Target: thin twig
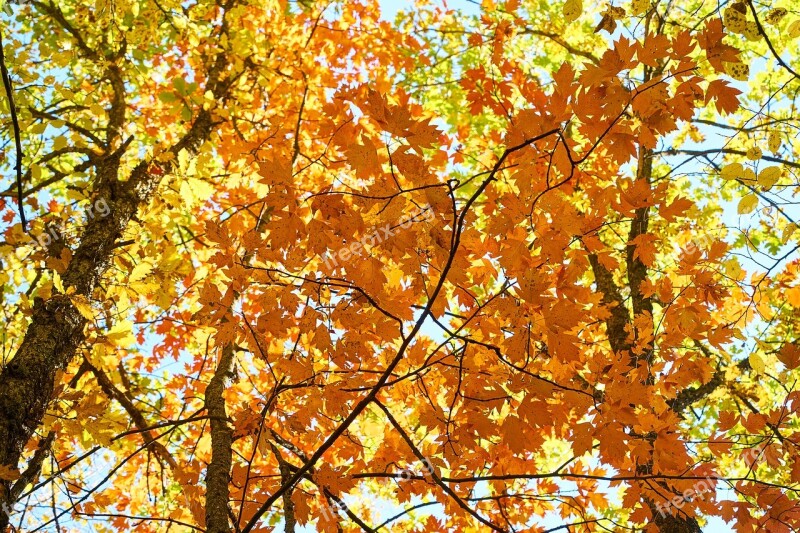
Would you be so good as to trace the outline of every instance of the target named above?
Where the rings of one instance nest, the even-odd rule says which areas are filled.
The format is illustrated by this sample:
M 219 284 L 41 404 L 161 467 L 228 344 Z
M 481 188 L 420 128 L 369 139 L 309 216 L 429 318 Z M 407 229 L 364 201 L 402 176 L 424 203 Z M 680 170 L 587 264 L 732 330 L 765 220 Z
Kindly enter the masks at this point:
M 16 150 L 16 161 L 15 165 L 16 173 L 17 201 L 23 231 L 27 233 L 27 224 L 25 216 L 23 204 L 22 181 L 22 158 L 21 135 L 16 109 L 13 97 L 13 89 L 10 77 L 5 63 L 4 50 L 2 39 L 2 32 L 0 32 L 0 69 L 6 94 L 8 100 Z

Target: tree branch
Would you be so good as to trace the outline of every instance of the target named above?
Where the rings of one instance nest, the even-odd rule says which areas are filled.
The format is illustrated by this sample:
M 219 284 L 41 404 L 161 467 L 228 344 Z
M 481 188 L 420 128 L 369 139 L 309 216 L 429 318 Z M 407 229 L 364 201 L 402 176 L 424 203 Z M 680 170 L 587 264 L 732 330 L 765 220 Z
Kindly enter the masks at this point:
M 233 344 L 227 344 L 222 347 L 218 365 L 205 393 L 205 409 L 211 417 L 211 439 L 212 459 L 207 468 L 206 481 L 206 532 L 211 533 L 230 533 L 231 529 L 229 521 L 229 488 L 233 435 L 233 430 L 228 421 L 225 403 L 223 395 L 227 380 L 233 376 L 234 354 Z
M 22 181 L 22 158 L 21 133 L 14 100 L 12 83 L 5 63 L 4 50 L 2 38 L 2 33 L 0 30 L 0 71 L 9 105 L 16 152 L 15 170 L 16 174 L 17 202 L 23 231 L 27 232 L 27 224 L 25 216 L 23 204 Z
M 507 531 L 482 516 L 470 507 L 438 476 L 436 472 L 431 469 L 429 473 L 436 484 L 464 510 L 480 522 L 493 530 L 501 533 Z M 386 406 L 376 399 L 375 404 L 383 411 L 390 423 L 400 435 L 403 440 L 409 447 L 420 462 L 426 464 L 427 460 L 411 439 L 410 437 L 393 416 Z
M 41 422 L 52 395 L 58 370 L 65 368 L 72 359 L 83 340 L 86 320 L 72 304 L 69 297 L 55 292 L 48 300 L 35 299 L 29 325 L 19 349 L 0 375 L 0 464 L 17 465 L 25 445 Z M 108 200 L 111 214 L 107 217 L 95 217 L 87 224 L 80 242 L 62 276 L 65 287 L 74 287 L 74 294 L 90 298 L 111 261 L 117 242 L 139 209 L 148 202 L 164 175 L 171 169 L 183 149 L 193 156 L 214 129 L 210 110 L 201 109 L 190 129 L 169 151 L 174 157 L 166 162 L 142 160 L 136 165 L 127 180 L 121 181 L 119 176 L 122 153 L 118 151 L 102 159 L 96 166 L 95 194 Z M 206 87 L 217 100 L 228 94 L 231 79 L 222 77 L 227 67 L 226 51 L 217 54 L 208 72 Z M 11 505 L 8 481 L 0 480 L 0 506 Z M 0 512 L 0 532 L 8 527 L 8 517 Z M 220 31 L 225 32 L 224 17 Z
M 111 399 L 115 400 L 123 407 L 139 430 L 146 444 L 149 444 L 158 458 L 168 464 L 172 470 L 177 468 L 177 463 L 165 446 L 160 442 L 156 440 L 151 431 L 151 426 L 146 420 L 140 411 L 126 395 L 119 390 L 102 370 L 95 367 L 86 359 L 85 363 L 97 379 L 102 391 Z

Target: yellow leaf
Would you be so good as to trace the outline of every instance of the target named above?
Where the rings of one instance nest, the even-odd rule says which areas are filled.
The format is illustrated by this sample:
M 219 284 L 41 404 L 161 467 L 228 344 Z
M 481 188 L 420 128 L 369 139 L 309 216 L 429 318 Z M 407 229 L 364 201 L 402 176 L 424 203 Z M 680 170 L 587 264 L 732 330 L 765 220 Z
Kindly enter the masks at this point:
M 164 151 L 155 155 L 154 159 L 159 162 L 167 162 L 172 160 L 175 158 L 175 154 L 171 151 Z
M 766 351 L 770 351 L 772 348 L 769 344 L 759 339 L 754 339 L 755 342 L 758 349 Z
M 400 287 L 404 275 L 402 269 L 398 268 L 389 267 L 386 276 L 388 285 L 394 287 Z
M 631 9 L 634 16 L 638 16 L 643 15 L 649 10 L 650 6 L 650 0 L 633 0 Z
M 753 353 L 748 357 L 751 368 L 759 374 L 763 373 L 766 369 L 766 364 L 761 356 L 757 353 Z
M 125 321 L 121 321 L 115 324 L 105 335 L 106 339 L 112 344 L 120 346 L 128 345 L 136 341 L 132 333 L 133 323 L 127 320 Z
M 88 355 L 91 363 L 98 368 L 112 369 L 117 367 L 121 359 L 121 354 L 119 350 L 106 344 L 100 343 L 95 343 Z
M 771 166 L 763 169 L 759 172 L 758 177 L 758 183 L 767 190 L 771 188 L 780 179 L 781 175 L 781 168 L 778 166 Z
M 88 320 L 94 320 L 94 315 L 93 310 L 89 301 L 87 298 L 81 295 L 75 295 L 70 297 L 70 300 L 72 303 L 82 316 Z
M 800 36 L 800 20 L 796 20 L 788 25 L 786 32 L 789 39 L 794 39 Z
M 269 456 L 270 452 L 269 442 L 267 436 L 267 429 L 262 429 L 261 433 L 257 433 L 258 437 L 257 445 L 258 449 L 264 456 Z
M 726 62 L 725 65 L 726 72 L 733 78 L 739 81 L 747 81 L 749 77 L 749 66 L 741 62 Z
M 31 174 L 32 180 L 37 183 L 40 179 L 42 174 L 42 168 L 41 166 L 36 164 L 32 164 L 30 167 Z
M 769 134 L 768 141 L 768 147 L 771 152 L 776 153 L 778 152 L 781 146 L 781 137 L 779 133 L 774 131 Z
M 106 422 L 101 419 L 99 420 L 92 420 L 87 422 L 84 428 L 84 432 L 87 433 L 89 438 L 85 438 L 91 443 L 106 447 L 110 445 L 114 436 L 113 428 Z
M 570 23 L 576 20 L 580 16 L 583 11 L 583 6 L 581 0 L 567 0 L 563 7 L 563 12 L 564 18 L 567 23 Z
M 66 292 L 63 286 L 63 283 L 61 279 L 59 274 L 53 270 L 52 274 L 53 278 L 52 279 L 53 286 L 61 293 L 63 294 Z
M 757 147 L 752 147 L 747 151 L 746 155 L 748 159 L 753 160 L 760 160 L 763 154 L 761 150 Z
M 741 163 L 731 163 L 724 166 L 721 170 L 721 177 L 726 180 L 734 180 L 742 177 L 744 173 L 744 169 Z
M 757 41 L 761 39 L 761 35 L 758 29 L 758 25 L 753 21 L 747 21 L 744 29 L 742 33 L 749 41 Z
M 785 293 L 787 300 L 789 304 L 796 308 L 800 308 L 800 286 L 787 289 Z
M 214 193 L 214 186 L 203 180 L 193 178 L 189 178 L 181 181 L 180 192 L 186 204 L 191 206 L 203 203 Z
M 782 8 L 774 8 L 766 15 L 765 20 L 768 24 L 774 25 L 779 23 L 788 13 L 786 9 Z
M 733 7 L 728 7 L 723 12 L 723 23 L 727 29 L 734 33 L 740 33 L 744 31 L 747 23 L 745 15 Z
M 386 428 L 385 424 L 378 418 L 374 416 L 367 416 L 361 423 L 360 428 L 367 440 L 372 444 L 379 443 L 383 440 L 385 428 Z
M 166 301 L 171 303 L 172 297 L 165 291 L 159 292 L 162 287 L 162 285 L 153 278 L 149 278 L 149 280 L 133 282 L 129 283 L 129 287 L 137 293 L 144 296 L 154 295 L 158 292 L 160 296 L 165 295 L 170 299 Z
M 55 138 L 53 142 L 53 146 L 55 150 L 59 150 L 63 149 L 67 147 L 67 140 L 64 136 L 59 136 Z
M 797 229 L 797 225 L 793 224 L 788 224 L 783 230 L 781 239 L 783 244 L 786 244 Z
M 737 210 L 739 214 L 746 214 L 750 213 L 755 210 L 758 204 L 758 197 L 754 194 L 749 194 L 742 198 L 738 205 Z
M 735 280 L 741 280 L 744 276 L 744 272 L 736 258 L 732 258 L 725 263 L 725 271 L 728 276 Z
M 130 275 L 128 281 L 129 283 L 136 282 L 143 280 L 153 269 L 153 265 L 146 262 L 142 262 L 135 266 Z

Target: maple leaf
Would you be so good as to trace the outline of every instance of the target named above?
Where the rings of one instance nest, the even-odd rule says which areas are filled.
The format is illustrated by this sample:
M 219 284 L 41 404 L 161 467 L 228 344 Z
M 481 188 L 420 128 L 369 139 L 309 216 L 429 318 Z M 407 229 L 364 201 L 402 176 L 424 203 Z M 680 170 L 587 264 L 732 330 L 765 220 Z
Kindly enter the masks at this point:
M 668 221 L 670 222 L 674 221 L 676 217 L 684 216 L 685 212 L 694 206 L 694 202 L 688 198 L 678 197 L 673 200 L 670 204 L 662 204 L 659 210 L 659 214 Z
M 797 343 L 788 343 L 779 350 L 777 354 L 778 359 L 786 366 L 791 369 L 797 368 L 800 364 L 800 345 Z
M 725 80 L 714 80 L 709 83 L 705 98 L 706 103 L 713 101 L 717 109 L 723 113 L 730 114 L 736 111 L 740 104 L 738 96 L 742 91 L 730 86 Z
M 634 246 L 634 258 L 639 259 L 646 266 L 651 266 L 654 264 L 657 251 L 655 244 L 658 240 L 658 236 L 647 234 L 638 235 L 633 241 L 629 242 Z
M 724 62 L 737 62 L 739 51 L 735 48 L 722 42 L 724 36 L 722 19 L 714 18 L 707 22 L 704 29 L 697 35 L 697 42 L 705 51 L 710 64 L 719 72 L 725 72 Z

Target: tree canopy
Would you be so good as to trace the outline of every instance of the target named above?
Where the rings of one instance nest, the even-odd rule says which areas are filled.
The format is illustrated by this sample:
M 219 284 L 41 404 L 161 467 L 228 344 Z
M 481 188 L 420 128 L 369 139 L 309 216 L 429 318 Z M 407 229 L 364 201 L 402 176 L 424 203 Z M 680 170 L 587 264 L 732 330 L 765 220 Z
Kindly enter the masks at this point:
M 15 0 L 3 6 L 0 236 L 2 339 L 0 362 L 0 531 L 112 531 L 233 533 L 322 531 L 601 532 L 695 533 L 705 530 L 791 532 L 800 530 L 800 210 L 799 206 L 800 6 L 795 2 L 640 0 L 617 2 L 502 0 L 400 3 L 399 13 L 377 0 Z

